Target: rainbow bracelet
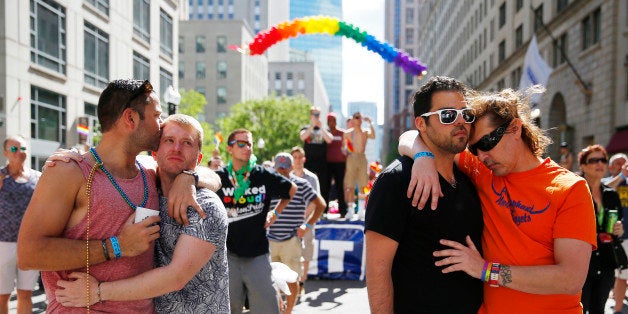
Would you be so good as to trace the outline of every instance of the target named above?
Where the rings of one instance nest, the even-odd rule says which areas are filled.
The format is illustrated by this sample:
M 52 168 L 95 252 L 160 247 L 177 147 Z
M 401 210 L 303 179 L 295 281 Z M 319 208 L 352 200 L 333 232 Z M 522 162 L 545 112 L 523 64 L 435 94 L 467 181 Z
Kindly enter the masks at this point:
M 485 262 L 483 268 L 482 273 L 480 278 L 482 282 L 487 282 L 489 278 L 490 272 L 487 271 L 488 269 L 489 262 Z

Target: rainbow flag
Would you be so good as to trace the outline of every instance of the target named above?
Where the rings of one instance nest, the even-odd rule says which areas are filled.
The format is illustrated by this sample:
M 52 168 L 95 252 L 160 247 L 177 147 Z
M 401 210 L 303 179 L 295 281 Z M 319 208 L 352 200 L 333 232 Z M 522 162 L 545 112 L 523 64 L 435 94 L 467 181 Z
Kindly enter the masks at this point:
M 353 153 L 354 151 L 354 149 L 350 139 L 347 139 L 347 150 L 349 153 Z
M 85 135 L 85 136 L 89 135 L 89 127 L 85 125 L 79 124 L 77 124 L 77 131 L 79 135 Z
M 220 132 L 218 132 L 215 134 L 214 141 L 215 145 L 220 145 L 220 144 L 223 140 L 223 138 Z

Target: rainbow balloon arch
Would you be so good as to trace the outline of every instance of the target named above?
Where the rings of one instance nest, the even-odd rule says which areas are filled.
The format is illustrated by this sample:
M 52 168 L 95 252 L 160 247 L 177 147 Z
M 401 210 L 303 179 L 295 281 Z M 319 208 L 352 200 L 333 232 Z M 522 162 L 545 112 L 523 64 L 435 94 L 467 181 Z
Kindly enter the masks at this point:
M 254 37 L 253 41 L 243 48 L 235 45 L 228 46 L 232 49 L 244 54 L 253 55 L 261 55 L 269 48 L 279 42 L 284 40 L 302 35 L 325 34 L 335 36 L 342 36 L 352 39 L 369 50 L 378 54 L 387 62 L 393 62 L 396 66 L 400 67 L 407 73 L 420 78 L 427 73 L 427 67 L 416 58 L 412 57 L 405 52 L 394 47 L 388 43 L 379 41 L 373 36 L 353 25 L 329 16 L 310 16 L 312 17 L 297 18 L 291 21 L 283 22 L 266 30 L 260 32 Z

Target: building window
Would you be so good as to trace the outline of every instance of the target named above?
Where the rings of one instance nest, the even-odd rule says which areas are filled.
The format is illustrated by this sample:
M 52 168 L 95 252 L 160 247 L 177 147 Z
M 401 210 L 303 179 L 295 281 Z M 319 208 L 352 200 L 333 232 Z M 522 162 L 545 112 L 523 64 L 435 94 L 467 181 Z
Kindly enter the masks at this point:
M 226 104 L 227 100 L 227 92 L 226 87 L 217 87 L 216 93 L 217 99 L 217 104 Z
M 305 74 L 302 72 L 298 72 L 297 75 L 297 88 L 300 92 L 301 91 L 305 90 Z
M 582 22 L 582 51 L 594 45 L 599 42 L 600 36 L 600 32 L 601 22 L 600 18 L 601 12 L 599 7 L 589 15 L 584 18 Z
M 413 24 L 414 22 L 414 8 L 406 8 L 405 12 L 406 14 L 406 24 Z
M 499 8 L 499 22 L 498 29 L 500 29 L 505 25 L 506 21 L 506 2 L 505 2 L 501 4 Z
M 565 56 L 563 55 L 567 53 L 567 39 L 568 41 L 567 33 L 563 33 L 554 43 L 553 48 L 553 63 L 552 61 L 553 67 L 555 67 L 564 63 L 566 60 Z
M 519 12 L 520 10 L 523 6 L 523 0 L 516 0 L 515 7 L 515 12 Z
M 173 52 L 173 30 L 172 19 L 167 13 L 160 9 L 160 52 L 171 58 L 172 58 Z
M 523 25 L 520 25 L 515 31 L 515 49 L 516 49 L 520 48 L 523 44 Z
M 217 41 L 216 39 L 217 47 L 217 53 L 225 53 L 227 50 L 227 40 L 226 36 L 224 36 L 220 35 L 222 36 L 217 36 Z
M 414 44 L 414 29 L 410 28 L 406 28 L 406 34 L 405 32 L 406 38 L 406 44 Z
M 31 138 L 59 142 L 63 145 L 66 143 L 66 98 L 62 95 L 43 89 L 37 87 L 31 86 Z
M 534 25 L 533 29 L 535 33 L 543 27 L 543 4 L 541 4 L 535 9 L 534 10 L 534 21 L 533 25 Z
M 513 89 L 517 90 L 519 87 L 520 80 L 522 73 L 521 67 L 517 67 L 511 74 L 511 85 Z
M 109 68 L 108 34 L 85 21 L 84 40 L 84 79 L 85 83 L 102 88 L 106 86 L 109 81 Z
M 503 40 L 499 43 L 498 50 L 498 64 L 500 64 L 505 60 L 506 56 L 506 51 L 505 40 Z
M 502 79 L 497 82 L 497 90 L 503 90 L 505 87 L 505 79 L 502 78 Z
M 196 79 L 205 79 L 206 75 L 206 67 L 205 62 L 201 61 L 197 61 L 195 62 L 196 74 Z
M 86 139 L 86 143 L 91 146 L 95 146 L 99 144 L 99 140 L 101 137 L 101 132 L 100 125 L 98 121 L 97 112 L 97 105 L 85 102 L 84 105 L 84 115 L 87 119 L 88 126 L 89 130 L 89 134 Z
M 281 80 L 282 73 L 280 72 L 275 72 L 275 79 L 277 80 Z
M 203 97 L 207 98 L 206 97 L 206 91 L 205 87 L 198 87 L 197 86 L 196 91 L 199 93 L 203 95 Z
M 179 54 L 185 53 L 184 52 L 184 44 L 185 40 L 184 36 L 179 36 L 178 46 L 178 50 Z
M 50 0 L 31 0 L 30 11 L 30 33 L 31 61 L 47 68 L 63 74 L 66 74 L 66 24 L 65 9 L 61 6 Z
M 227 77 L 227 62 L 223 61 L 218 61 L 216 66 L 217 70 L 217 78 L 220 79 L 226 79 Z
M 160 68 L 160 93 L 161 91 L 160 99 L 164 99 L 164 95 L 168 88 L 168 87 L 173 85 L 173 77 L 171 73 L 166 70 L 162 68 Z M 162 103 L 162 106 L 168 106 L 164 103 Z M 163 111 L 167 112 L 167 109 Z
M 413 80 L 414 76 L 408 73 L 406 73 L 405 76 L 405 85 L 411 85 L 413 84 Z
M 150 0 L 134 0 L 133 15 L 133 24 L 134 34 L 138 36 L 143 40 L 150 43 Z
M 141 80 L 146 80 L 150 79 L 150 61 L 146 58 L 138 53 L 134 51 L 133 54 L 133 78 Z
M 184 79 L 185 73 L 185 62 L 183 61 L 179 61 L 178 72 L 178 76 L 180 80 L 183 79 Z
M 206 42 L 205 41 L 205 36 L 196 36 L 196 52 L 199 53 L 204 53 L 205 51 Z
M 568 5 L 569 0 L 557 0 L 556 5 L 557 5 L 556 10 L 557 8 L 557 13 L 559 13 L 566 9 Z
M 109 0 L 86 0 L 86 2 L 90 4 L 98 10 L 102 12 L 104 14 L 108 16 L 109 14 Z

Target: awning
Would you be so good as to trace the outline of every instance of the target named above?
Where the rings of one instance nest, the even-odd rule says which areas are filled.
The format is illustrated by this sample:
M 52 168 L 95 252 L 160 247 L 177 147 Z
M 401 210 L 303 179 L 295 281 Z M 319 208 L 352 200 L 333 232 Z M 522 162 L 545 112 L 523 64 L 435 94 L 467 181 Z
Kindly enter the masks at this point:
M 615 132 L 615 133 L 611 138 L 606 148 L 608 155 L 621 152 L 628 152 L 628 129 L 623 129 L 625 130 L 620 130 Z

